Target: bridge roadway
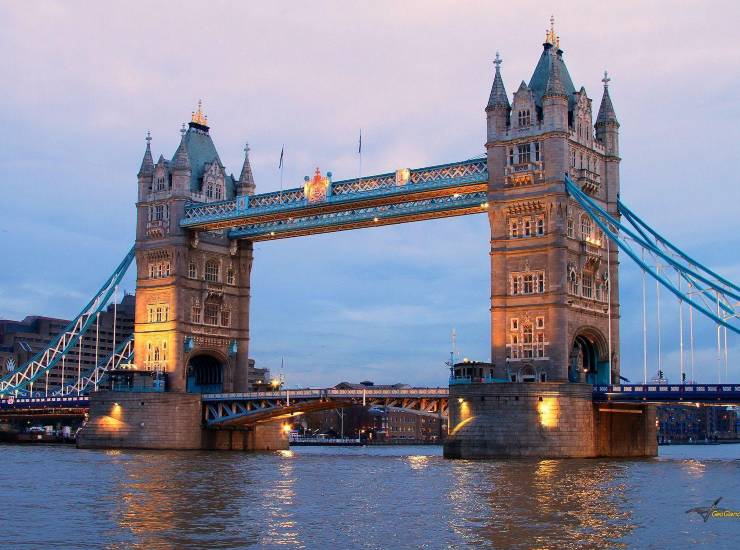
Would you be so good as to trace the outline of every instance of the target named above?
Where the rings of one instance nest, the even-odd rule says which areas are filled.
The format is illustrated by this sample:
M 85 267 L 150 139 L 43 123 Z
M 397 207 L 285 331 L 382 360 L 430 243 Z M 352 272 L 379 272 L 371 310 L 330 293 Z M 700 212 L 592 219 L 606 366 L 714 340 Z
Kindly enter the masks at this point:
M 249 424 L 289 417 L 303 413 L 355 405 L 380 406 L 430 416 L 447 416 L 449 388 L 412 388 L 378 389 L 370 387 L 365 389 L 318 389 L 312 388 L 292 389 L 264 392 L 206 394 L 202 396 L 204 408 L 204 423 L 213 427 Z M 593 389 L 594 403 L 624 403 L 740 405 L 740 384 L 653 384 L 643 385 L 596 385 Z M 0 400 L 0 415 L 47 416 L 57 414 L 65 416 L 72 414 L 85 415 L 89 406 L 89 395 L 62 397 L 5 397 Z

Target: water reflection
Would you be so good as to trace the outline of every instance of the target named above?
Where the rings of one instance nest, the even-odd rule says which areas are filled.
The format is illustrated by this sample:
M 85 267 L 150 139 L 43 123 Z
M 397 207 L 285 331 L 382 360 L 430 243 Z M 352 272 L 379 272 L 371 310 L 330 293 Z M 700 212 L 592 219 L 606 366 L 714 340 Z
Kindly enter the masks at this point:
M 510 460 L 461 464 L 456 469 L 456 485 L 450 495 L 455 505 L 455 519 L 451 527 L 469 542 L 486 542 L 497 548 L 610 548 L 621 547 L 618 540 L 630 533 L 635 526 L 624 500 L 624 464 L 616 461 L 562 460 Z
M 253 544 L 259 539 L 259 529 L 249 517 L 244 517 L 244 510 L 239 502 L 254 484 L 248 469 L 239 467 L 240 461 L 235 461 L 226 453 L 142 453 L 128 453 L 120 459 L 121 473 L 118 489 L 109 498 L 115 499 L 112 508 L 116 526 L 115 539 L 120 539 L 122 532 L 129 535 L 123 544 L 111 544 L 109 548 L 168 548 L 238 547 Z

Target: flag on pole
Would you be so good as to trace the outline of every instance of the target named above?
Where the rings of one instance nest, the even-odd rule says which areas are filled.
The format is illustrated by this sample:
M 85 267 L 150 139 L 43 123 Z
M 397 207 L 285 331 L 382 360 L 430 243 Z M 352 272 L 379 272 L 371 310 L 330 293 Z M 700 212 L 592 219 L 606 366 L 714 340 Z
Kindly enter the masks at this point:
M 359 141 L 358 150 L 358 154 L 361 154 L 362 152 L 362 133 L 360 128 Z
M 284 144 L 281 148 L 281 150 L 279 162 L 279 169 L 281 169 L 283 164 L 284 150 Z

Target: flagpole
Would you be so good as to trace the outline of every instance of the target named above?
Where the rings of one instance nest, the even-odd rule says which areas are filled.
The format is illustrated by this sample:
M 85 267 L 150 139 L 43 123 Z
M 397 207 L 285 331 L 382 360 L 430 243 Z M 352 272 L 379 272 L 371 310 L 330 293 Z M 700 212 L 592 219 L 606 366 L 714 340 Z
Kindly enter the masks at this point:
M 280 186 L 279 199 L 279 203 L 282 204 L 283 200 L 282 196 L 283 190 L 283 164 L 284 148 L 284 144 L 281 149 L 280 162 L 279 161 L 280 177 Z
M 358 149 L 359 157 L 359 172 L 358 183 L 362 184 L 361 183 L 362 177 L 362 132 L 360 128 L 359 143 Z

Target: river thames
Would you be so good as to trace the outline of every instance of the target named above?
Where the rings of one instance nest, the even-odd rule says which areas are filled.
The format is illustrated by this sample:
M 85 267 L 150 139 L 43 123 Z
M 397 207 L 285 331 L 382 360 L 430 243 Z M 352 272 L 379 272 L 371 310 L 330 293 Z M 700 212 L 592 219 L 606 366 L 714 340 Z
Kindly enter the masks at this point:
M 174 548 L 541 548 L 738 548 L 740 518 L 703 518 L 687 509 L 709 505 L 722 496 L 721 507 L 740 511 L 740 445 L 660 447 L 660 458 L 640 460 L 521 460 L 451 461 L 442 459 L 440 446 L 339 448 L 305 447 L 274 453 L 110 451 L 86 451 L 67 446 L 4 446 L 0 446 L 3 465 L 0 475 L 4 503 L 0 510 L 0 541 L 4 548 Z

